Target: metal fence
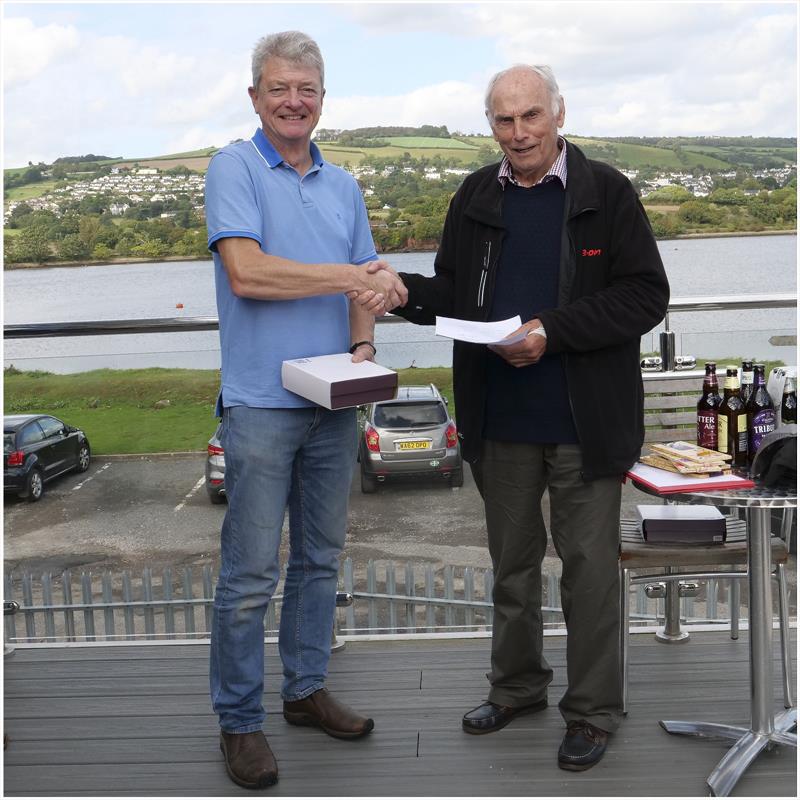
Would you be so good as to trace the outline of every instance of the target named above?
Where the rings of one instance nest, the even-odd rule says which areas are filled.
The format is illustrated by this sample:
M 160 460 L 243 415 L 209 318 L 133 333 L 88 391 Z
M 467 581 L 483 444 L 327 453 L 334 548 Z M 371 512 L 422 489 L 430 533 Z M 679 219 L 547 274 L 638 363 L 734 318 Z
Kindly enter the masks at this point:
M 210 631 L 214 579 L 210 565 L 199 568 L 163 569 L 157 574 L 148 567 L 137 577 L 126 571 L 117 574 L 62 571 L 60 575 L 5 574 L 4 600 L 20 604 L 17 613 L 4 616 L 6 642 L 11 645 L 42 643 L 85 643 L 154 640 L 190 641 L 208 639 Z M 492 570 L 423 564 L 371 561 L 356 574 L 351 559 L 344 560 L 340 573 L 340 586 L 355 602 L 337 610 L 336 633 L 348 636 L 394 634 L 489 632 L 492 626 Z M 730 581 L 710 579 L 695 597 L 681 598 L 681 617 L 686 624 L 730 623 Z M 664 599 L 649 597 L 642 586 L 631 587 L 631 620 L 638 625 L 664 622 Z M 544 575 L 542 603 L 546 629 L 563 629 L 558 574 Z M 266 637 L 277 637 L 281 599 L 281 583 L 266 613 Z M 790 608 L 795 604 L 796 587 L 791 588 Z

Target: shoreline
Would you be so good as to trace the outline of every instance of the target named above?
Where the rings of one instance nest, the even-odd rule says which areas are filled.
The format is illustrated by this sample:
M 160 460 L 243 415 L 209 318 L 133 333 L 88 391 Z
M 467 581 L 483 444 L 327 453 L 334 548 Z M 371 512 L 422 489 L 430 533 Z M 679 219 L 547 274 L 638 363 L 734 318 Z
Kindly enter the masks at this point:
M 93 261 L 55 261 L 44 263 L 26 262 L 3 265 L 4 271 L 8 271 L 24 269 L 41 269 L 69 267 L 112 266 L 118 265 L 162 263 L 196 261 L 211 261 L 212 257 L 205 258 L 197 256 L 168 256 L 157 260 L 141 257 L 132 257 Z M 776 230 L 729 232 L 706 232 L 682 234 L 669 238 L 656 240 L 665 242 L 692 239 L 774 236 L 784 235 L 789 236 L 797 236 L 797 229 L 792 230 Z M 404 248 L 396 250 L 389 250 L 378 252 L 379 257 L 396 253 L 421 253 L 430 252 L 435 253 L 436 249 L 422 248 Z

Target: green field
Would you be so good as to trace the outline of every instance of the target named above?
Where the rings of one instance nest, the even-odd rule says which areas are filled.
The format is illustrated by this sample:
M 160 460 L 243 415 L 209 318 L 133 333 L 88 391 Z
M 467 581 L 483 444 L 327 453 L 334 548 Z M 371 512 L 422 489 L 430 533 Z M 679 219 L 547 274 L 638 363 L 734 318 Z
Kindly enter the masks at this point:
M 217 424 L 213 411 L 219 387 L 219 373 L 215 370 L 194 370 L 153 368 L 138 370 L 100 370 L 68 375 L 4 370 L 4 413 L 50 413 L 85 431 L 95 454 L 203 451 Z M 425 369 L 412 368 L 398 371 L 400 383 L 404 385 L 435 383 L 450 401 L 450 410 L 454 413 L 451 369 Z M 157 409 L 153 406 L 160 400 L 169 400 L 169 407 Z
M 22 201 L 41 196 L 55 188 L 57 182 L 52 180 L 48 180 L 11 188 L 6 191 L 6 200 L 11 202 Z
M 435 137 L 410 137 L 402 136 L 400 137 L 386 137 L 386 139 L 392 146 L 417 149 L 423 148 L 442 149 L 465 149 L 474 150 L 476 146 L 456 139 L 451 139 Z

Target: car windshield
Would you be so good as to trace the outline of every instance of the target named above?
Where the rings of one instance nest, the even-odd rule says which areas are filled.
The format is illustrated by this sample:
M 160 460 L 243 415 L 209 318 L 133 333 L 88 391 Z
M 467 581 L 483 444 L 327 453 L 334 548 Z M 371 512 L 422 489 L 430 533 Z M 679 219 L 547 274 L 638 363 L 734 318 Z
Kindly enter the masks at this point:
M 440 401 L 422 402 L 417 401 L 406 403 L 394 403 L 375 406 L 374 422 L 377 427 L 386 428 L 405 428 L 424 427 L 433 425 L 442 424 L 446 421 L 447 415 L 443 405 Z
M 14 451 L 14 439 L 15 438 L 13 433 L 4 433 L 4 454 L 8 454 Z

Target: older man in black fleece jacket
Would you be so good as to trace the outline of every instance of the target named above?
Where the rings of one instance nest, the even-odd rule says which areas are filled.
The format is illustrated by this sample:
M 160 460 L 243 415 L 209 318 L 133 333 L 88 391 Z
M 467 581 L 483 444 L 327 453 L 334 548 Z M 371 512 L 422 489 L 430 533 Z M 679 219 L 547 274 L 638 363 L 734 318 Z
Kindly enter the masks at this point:
M 591 159 L 557 134 L 564 121 L 564 103 L 550 68 L 518 65 L 500 73 L 491 80 L 486 97 L 486 114 L 505 159 L 469 175 L 452 199 L 432 277 L 401 273 L 410 295 L 407 305 L 394 311 L 414 323 L 432 325 L 437 315 L 489 322 L 520 314 L 526 336 L 514 345 L 489 347 L 461 342 L 454 344 L 454 390 L 462 448 L 484 501 L 489 545 L 496 579 L 489 699 L 463 716 L 463 728 L 467 733 L 486 734 L 504 727 L 517 715 L 545 709 L 552 671 L 542 653 L 541 566 L 548 538 L 540 503 L 545 488 L 549 489 L 551 537 L 563 564 L 561 595 L 567 630 L 567 690 L 558 705 L 568 727 L 557 756 L 562 769 L 585 770 L 597 763 L 622 718 L 618 652 L 619 601 L 617 556 L 622 475 L 639 456 L 643 438 L 643 393 L 639 362 L 639 338 L 662 320 L 669 300 L 669 286 L 648 220 L 631 183 L 615 169 Z

